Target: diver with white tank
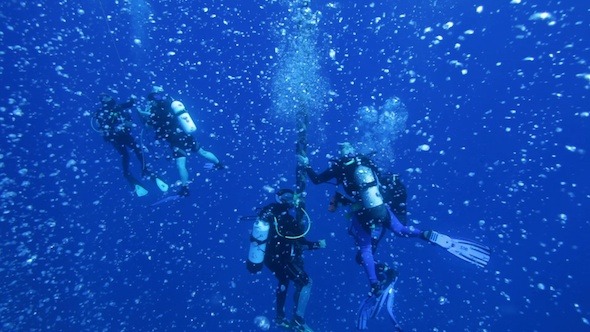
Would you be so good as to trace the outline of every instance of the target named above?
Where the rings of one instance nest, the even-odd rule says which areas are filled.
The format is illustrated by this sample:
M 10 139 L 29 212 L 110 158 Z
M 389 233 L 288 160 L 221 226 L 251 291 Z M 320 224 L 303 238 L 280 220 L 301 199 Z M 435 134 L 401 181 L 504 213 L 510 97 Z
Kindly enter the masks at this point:
M 318 174 L 312 169 L 307 156 L 299 155 L 299 163 L 305 168 L 309 179 L 315 184 L 325 183 L 335 179 L 338 185 L 342 186 L 348 197 L 340 195 L 330 203 L 335 205 L 339 202 L 350 206 L 351 224 L 349 232 L 354 238 L 359 250 L 357 256 L 357 261 L 364 269 L 368 277 L 371 289 L 369 295 L 362 304 L 357 317 L 357 329 L 362 330 L 367 329 L 367 319 L 375 317 L 385 305 L 389 315 L 394 324 L 397 331 L 401 330 L 393 313 L 394 284 L 397 278 L 397 272 L 383 262 L 376 262 L 374 255 L 379 242 L 384 236 L 387 229 L 402 237 L 408 237 L 419 238 L 440 246 L 457 257 L 481 267 L 486 267 L 490 257 L 490 248 L 472 241 L 455 239 L 432 230 L 423 231 L 413 226 L 407 226 L 399 220 L 394 212 L 405 214 L 405 193 L 400 195 L 404 202 L 403 209 L 397 209 L 386 196 L 385 179 L 379 169 L 368 156 L 357 153 L 354 147 L 348 142 L 340 143 L 340 158 L 332 159 L 329 168 Z M 330 211 L 334 210 L 336 206 L 330 206 Z
M 304 220 L 300 223 L 293 217 L 297 209 L 302 209 L 297 203 L 297 196 L 291 189 L 281 189 L 276 192 L 276 203 L 272 203 L 262 208 L 255 220 L 250 239 L 250 246 L 247 263 L 247 269 L 252 273 L 257 273 L 262 270 L 263 262 L 279 281 L 276 291 L 276 316 L 275 323 L 281 327 L 303 332 L 313 332 L 306 323 L 304 317 L 308 301 L 311 293 L 312 281 L 305 271 L 302 254 L 304 250 L 312 250 L 326 247 L 326 240 L 310 241 L 305 238 L 311 227 L 311 221 L 305 210 L 302 211 L 305 216 Z M 288 288 L 290 282 L 295 283 L 294 304 L 294 311 L 292 320 L 286 319 L 284 310 Z
M 172 150 L 180 178 L 181 186 L 178 192 L 178 196 L 188 196 L 190 193 L 188 185 L 189 183 L 189 173 L 186 164 L 186 159 L 190 152 L 196 152 L 210 162 L 204 166 L 208 169 L 224 169 L 225 167 L 219 160 L 216 155 L 202 148 L 192 135 L 197 129 L 196 125 L 182 102 L 176 100 L 165 94 L 162 87 L 154 86 L 151 93 L 147 96 L 148 102 L 146 109 L 140 112 L 146 119 L 148 124 L 154 128 L 156 139 L 168 142 Z

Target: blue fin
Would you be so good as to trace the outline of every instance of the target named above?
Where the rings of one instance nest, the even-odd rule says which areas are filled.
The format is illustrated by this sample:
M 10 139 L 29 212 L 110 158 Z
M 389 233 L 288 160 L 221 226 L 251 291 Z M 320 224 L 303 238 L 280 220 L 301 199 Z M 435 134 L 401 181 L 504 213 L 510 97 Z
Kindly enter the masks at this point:
M 393 308 L 395 296 L 395 285 L 397 278 L 394 281 L 390 283 L 380 295 L 376 296 L 372 295 L 365 299 L 362 303 L 357 314 L 356 326 L 358 330 L 368 330 L 368 320 L 377 316 L 385 306 L 386 307 L 390 318 L 395 327 L 396 331 L 401 331 L 401 328 L 398 323 L 393 312 Z
M 152 207 L 156 206 L 172 201 L 176 200 L 181 198 L 181 196 L 174 194 L 176 195 L 173 195 L 167 196 L 159 200 L 152 204 L 151 205 Z

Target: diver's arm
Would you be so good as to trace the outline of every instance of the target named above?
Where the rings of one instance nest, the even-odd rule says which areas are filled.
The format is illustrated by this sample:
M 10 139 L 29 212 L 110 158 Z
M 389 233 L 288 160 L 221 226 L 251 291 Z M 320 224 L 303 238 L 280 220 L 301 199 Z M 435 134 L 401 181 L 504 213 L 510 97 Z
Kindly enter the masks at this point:
M 125 110 L 129 109 L 135 105 L 136 99 L 133 95 L 129 100 L 119 105 L 118 108 L 121 110 Z
M 151 105 L 149 105 L 145 107 L 146 108 L 142 110 L 141 107 L 137 108 L 137 112 L 142 116 L 148 118 L 146 117 L 150 117 L 152 113 L 151 112 Z
M 311 167 L 312 166 L 307 165 L 305 169 L 308 176 L 312 183 L 317 184 L 324 183 L 329 181 L 334 178 L 335 178 L 335 173 L 332 167 L 331 167 L 327 169 L 321 173 L 317 174 Z
M 258 217 L 259 219 L 264 221 L 270 224 L 274 224 L 274 215 L 272 205 L 269 205 L 265 207 L 259 212 Z
M 338 192 L 334 195 L 334 203 L 336 204 L 340 204 L 346 206 L 350 205 L 354 203 L 354 201 L 348 197 L 347 197 L 342 194 Z
M 336 174 L 333 169 L 334 166 L 332 165 L 326 170 L 319 174 L 314 171 L 310 166 L 308 157 L 302 155 L 298 155 L 298 160 L 299 166 L 304 168 L 308 177 L 312 183 L 317 184 L 327 182 L 332 179 L 336 177 Z
M 298 244 L 300 245 L 303 250 L 312 250 L 321 249 L 326 247 L 326 241 L 324 240 L 314 241 L 310 241 L 303 237 L 298 240 Z

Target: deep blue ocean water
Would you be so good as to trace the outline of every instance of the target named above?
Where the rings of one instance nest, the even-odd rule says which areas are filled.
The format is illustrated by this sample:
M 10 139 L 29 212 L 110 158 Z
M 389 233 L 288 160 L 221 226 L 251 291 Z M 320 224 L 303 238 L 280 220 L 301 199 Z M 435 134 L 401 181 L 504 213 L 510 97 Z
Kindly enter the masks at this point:
M 408 189 L 410 218 L 415 226 L 482 242 L 493 249 L 489 265 L 482 270 L 420 240 L 389 237 L 381 243 L 377 257 L 400 270 L 395 311 L 405 331 L 590 331 L 589 175 L 590 85 L 589 5 L 587 1 L 462 1 L 310 2 L 312 22 L 297 23 L 296 1 L 107 1 L 5 1 L 0 3 L 0 136 L 0 206 L 0 322 L 2 331 L 262 331 L 254 322 L 257 315 L 273 319 L 275 278 L 267 271 L 253 276 L 245 268 L 251 221 L 239 221 L 273 199 L 269 189 L 294 186 L 296 130 L 291 108 L 293 97 L 302 98 L 310 116 L 308 135 L 311 165 L 319 172 L 337 152 L 337 142 L 349 141 L 378 151 L 382 168 L 400 173 Z M 100 93 L 109 92 L 122 101 L 135 94 L 141 105 L 154 84 L 186 103 L 198 126 L 197 140 L 229 166 L 226 171 L 203 171 L 204 158 L 190 156 L 191 196 L 153 207 L 153 203 L 164 197 L 152 184 L 146 197 L 134 197 L 122 175 L 119 156 L 90 125 Z M 343 211 L 329 213 L 326 207 L 334 185 L 307 186 L 307 208 L 314 221 L 308 239 L 327 239 L 327 249 L 306 253 L 306 268 L 315 283 L 306 318 L 315 331 L 354 331 L 355 312 L 369 288 L 362 270 L 354 261 L 355 249 Z M 136 117 L 135 136 L 145 144 L 150 164 L 172 185 L 179 178 L 166 146 L 153 143 L 153 132 Z M 362 110 L 396 115 L 392 121 L 362 122 Z M 392 330 L 385 315 L 369 323 L 371 331 Z M 399 103 L 392 110 L 386 107 L 393 99 Z

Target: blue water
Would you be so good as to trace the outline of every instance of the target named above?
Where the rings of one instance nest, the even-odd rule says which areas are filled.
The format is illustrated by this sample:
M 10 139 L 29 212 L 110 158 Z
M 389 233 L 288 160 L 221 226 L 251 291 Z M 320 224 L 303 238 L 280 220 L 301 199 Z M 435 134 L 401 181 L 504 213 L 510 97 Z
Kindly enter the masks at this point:
M 1 240 L 0 251 L 0 321 L 3 331 L 258 331 L 261 316 L 273 319 L 275 278 L 267 271 L 251 276 L 245 267 L 251 221 L 238 221 L 273 199 L 267 189 L 294 185 L 296 131 L 293 105 L 305 105 L 310 117 L 308 136 L 311 165 L 318 171 L 327 166 L 327 157 L 337 153 L 337 142 L 348 141 L 383 152 L 378 158 L 382 167 L 400 173 L 408 189 L 410 218 L 417 227 L 475 240 L 493 248 L 490 264 L 482 270 L 422 241 L 390 237 L 379 247 L 378 258 L 396 266 L 400 272 L 395 309 L 401 325 L 408 331 L 590 331 L 590 247 L 588 243 L 590 182 L 588 176 L 590 68 L 589 11 L 588 1 L 481 1 L 477 4 L 451 0 L 387 2 L 311 2 L 312 25 L 297 28 L 288 1 L 47 1 L 6 1 L 0 3 L 0 137 Z M 89 126 L 100 93 L 111 92 L 122 102 L 133 94 L 142 100 L 154 85 L 160 85 L 186 105 L 198 124 L 197 140 L 229 166 L 225 171 L 203 171 L 204 158 L 189 157 L 192 196 L 151 206 L 165 196 L 152 184 L 146 197 L 134 197 L 122 176 L 119 155 Z M 327 249 L 306 253 L 306 267 L 315 284 L 306 319 L 316 331 L 354 331 L 354 314 L 369 287 L 361 268 L 354 263 L 355 250 L 343 211 L 329 213 L 326 208 L 333 185 L 309 186 L 307 206 L 314 223 L 308 239 L 327 239 Z M 153 133 L 137 119 L 136 136 L 147 146 L 149 162 L 171 185 L 179 178 L 166 147 L 153 143 Z M 383 126 L 358 121 L 361 108 L 397 116 Z M 392 327 L 384 315 L 369 324 L 371 331 L 384 331 Z M 392 109 L 392 99 L 401 103 Z

